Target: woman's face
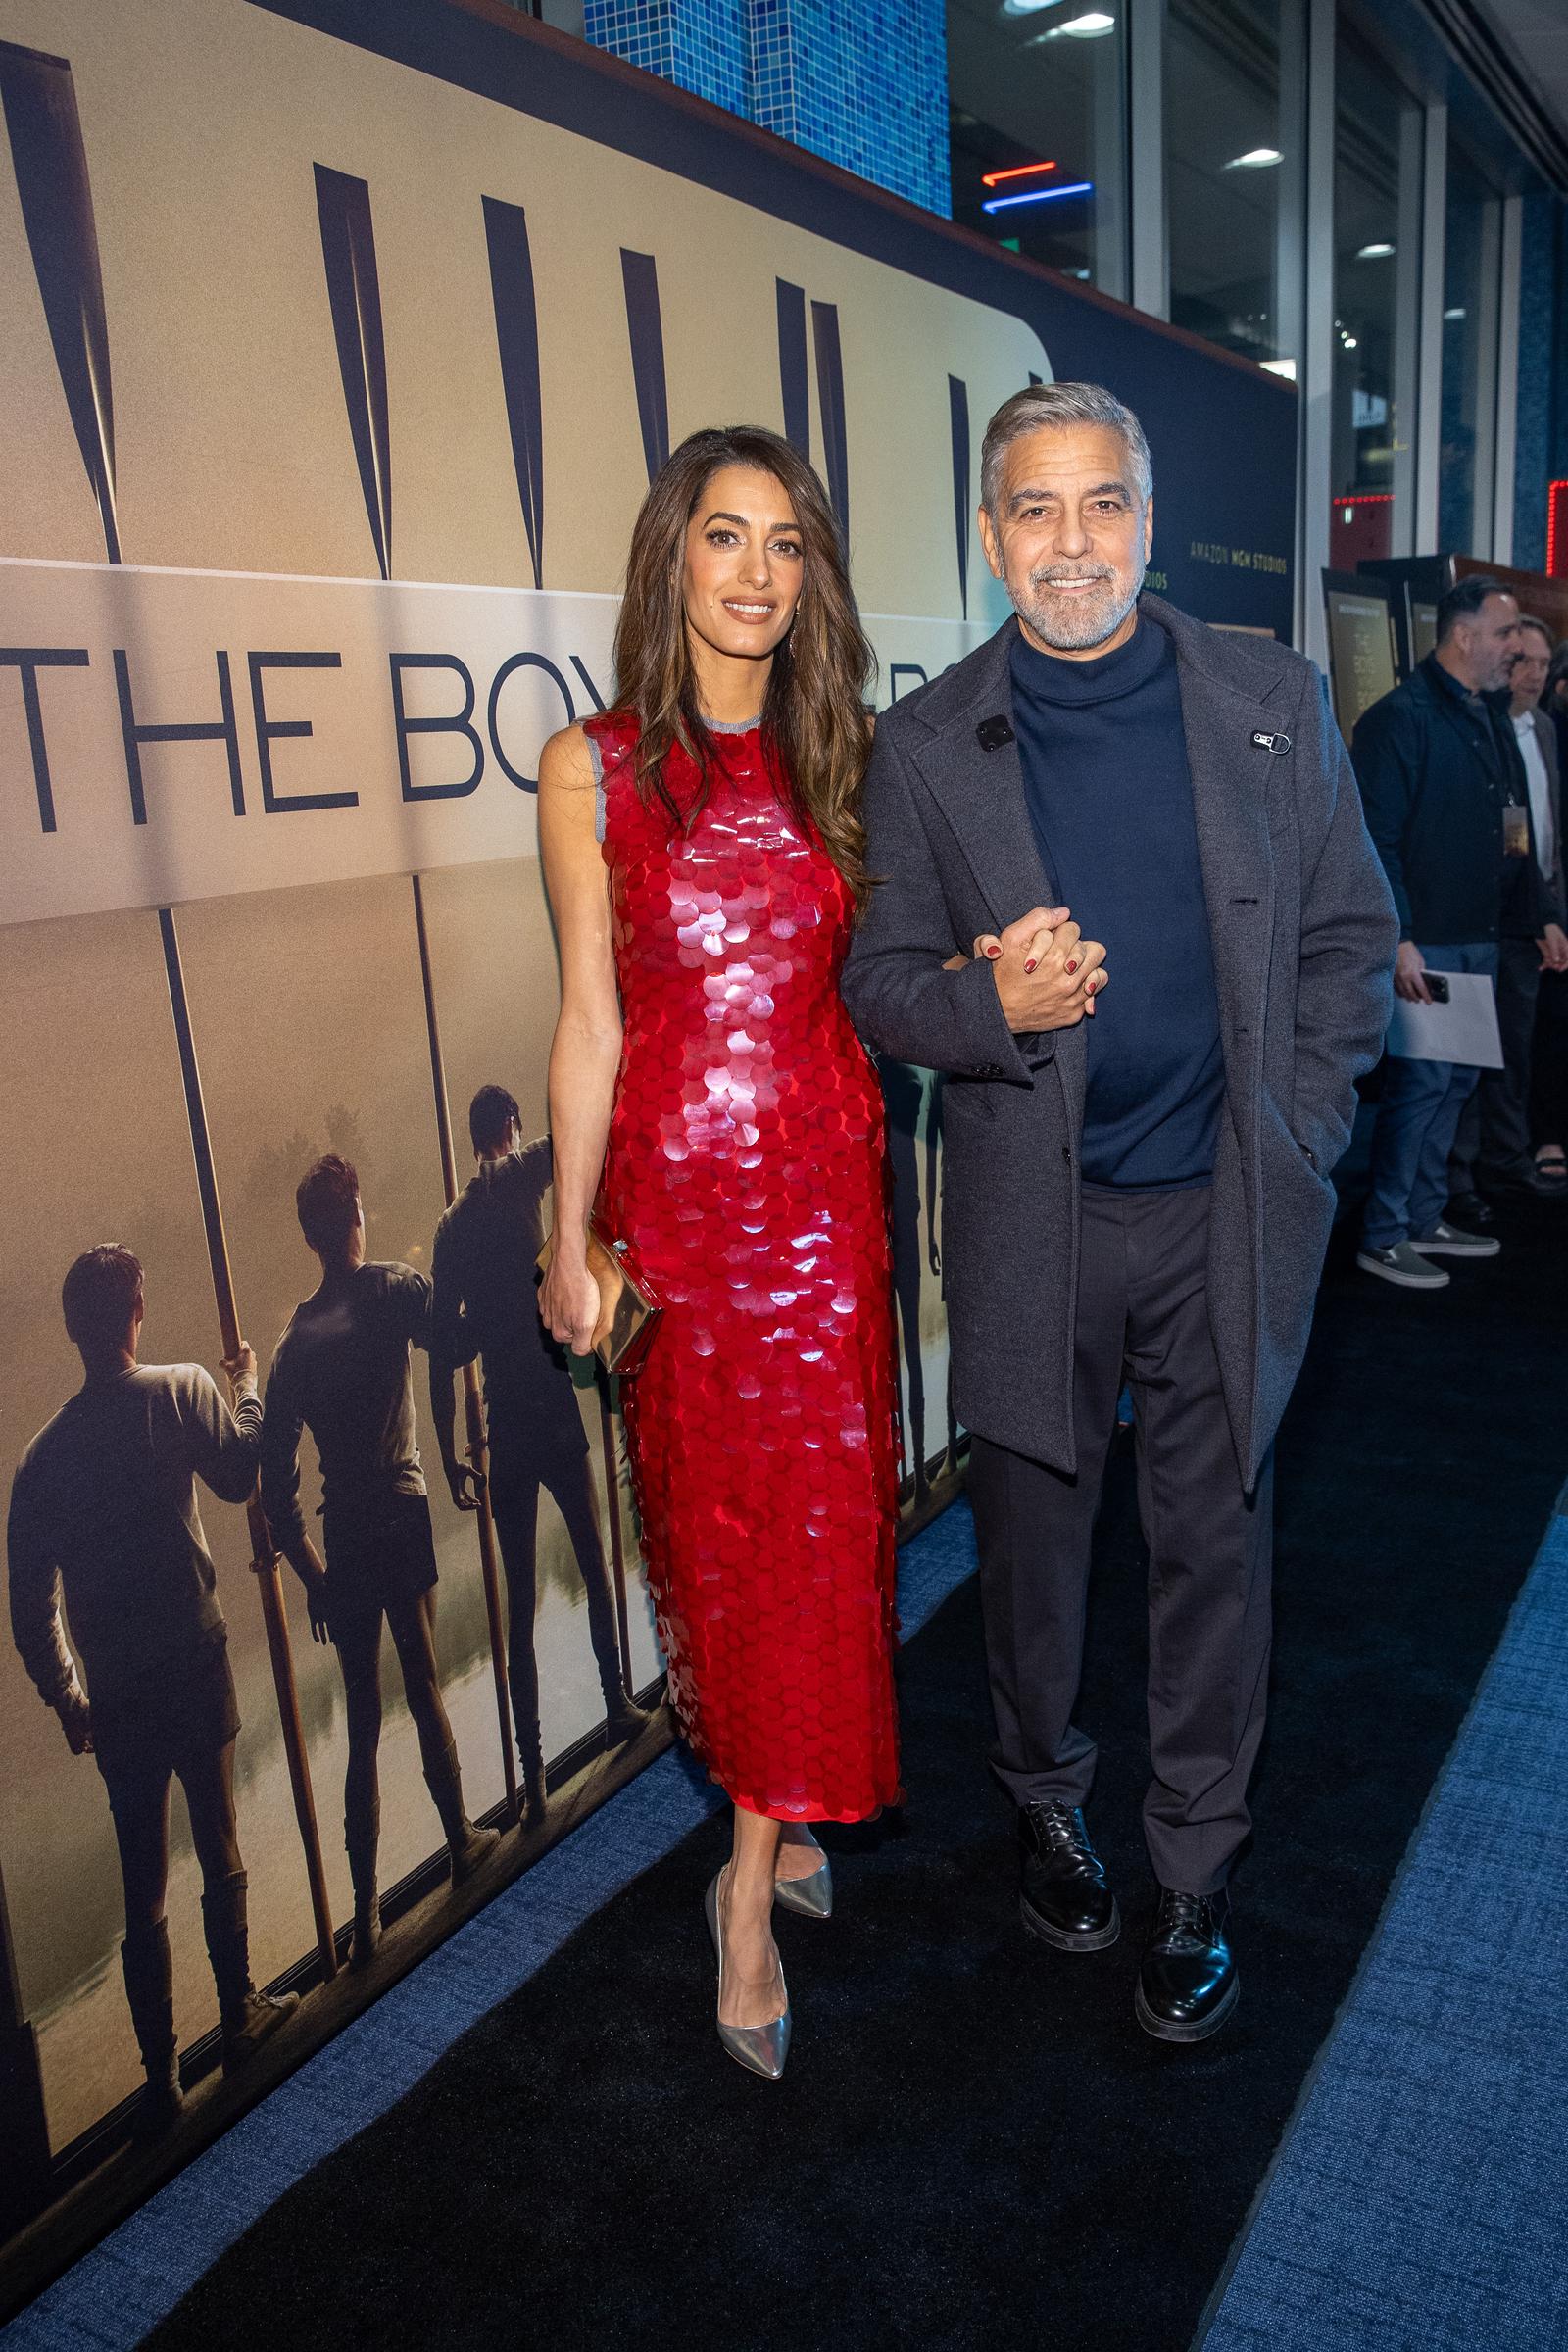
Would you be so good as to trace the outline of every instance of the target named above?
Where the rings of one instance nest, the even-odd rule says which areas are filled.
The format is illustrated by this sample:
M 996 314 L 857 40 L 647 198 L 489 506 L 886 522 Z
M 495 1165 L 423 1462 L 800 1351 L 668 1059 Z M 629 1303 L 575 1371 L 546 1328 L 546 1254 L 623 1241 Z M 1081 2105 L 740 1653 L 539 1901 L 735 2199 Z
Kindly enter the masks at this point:
M 771 474 L 737 466 L 720 467 L 705 485 L 686 530 L 683 598 L 688 627 L 716 653 L 733 658 L 770 657 L 787 633 L 799 603 L 804 579 L 804 547 L 793 505 L 783 485 Z

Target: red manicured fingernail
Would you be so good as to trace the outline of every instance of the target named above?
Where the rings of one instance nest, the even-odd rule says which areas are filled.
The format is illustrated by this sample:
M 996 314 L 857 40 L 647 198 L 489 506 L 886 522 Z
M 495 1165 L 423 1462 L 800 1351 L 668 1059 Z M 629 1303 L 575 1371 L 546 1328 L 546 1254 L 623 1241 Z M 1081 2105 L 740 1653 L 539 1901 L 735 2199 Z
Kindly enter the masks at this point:
M 1037 959 L 1026 959 L 1024 968 L 1027 973 L 1032 973 L 1036 966 Z
M 1001 954 L 1000 948 L 993 946 L 986 949 L 985 954 L 989 959 L 997 959 Z
M 1066 962 L 1065 969 L 1069 975 L 1075 973 L 1078 967 L 1076 960 Z

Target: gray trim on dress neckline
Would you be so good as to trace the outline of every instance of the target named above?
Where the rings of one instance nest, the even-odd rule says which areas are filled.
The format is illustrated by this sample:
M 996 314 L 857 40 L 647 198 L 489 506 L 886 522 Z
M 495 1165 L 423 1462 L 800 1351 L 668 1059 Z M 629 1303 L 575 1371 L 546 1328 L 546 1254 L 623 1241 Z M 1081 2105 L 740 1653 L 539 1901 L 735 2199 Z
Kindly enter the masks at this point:
M 595 780 L 596 796 L 596 838 L 603 845 L 607 832 L 607 805 L 602 753 L 597 738 L 590 734 L 587 738 Z M 704 724 L 711 731 L 722 734 L 741 735 L 755 730 L 761 724 L 760 715 L 745 722 L 723 722 L 705 719 Z

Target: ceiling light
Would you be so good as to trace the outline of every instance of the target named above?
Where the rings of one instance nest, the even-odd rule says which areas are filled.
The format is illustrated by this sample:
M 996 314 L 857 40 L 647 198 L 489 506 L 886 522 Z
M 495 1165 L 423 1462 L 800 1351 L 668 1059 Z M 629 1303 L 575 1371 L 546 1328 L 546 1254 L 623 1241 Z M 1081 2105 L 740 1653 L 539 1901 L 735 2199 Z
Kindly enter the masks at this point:
M 1002 14 L 1005 17 L 1019 17 L 1032 15 L 1052 6 L 1059 5 L 1059 0 L 1003 0 Z
M 1355 258 L 1362 260 L 1390 258 L 1396 253 L 1396 247 L 1392 242 L 1375 241 L 1359 248 Z
M 1467 317 L 1466 307 L 1462 306 L 1446 309 L 1443 315 L 1446 321 L 1461 320 Z
M 1260 169 L 1276 166 L 1283 161 L 1282 151 L 1269 147 L 1258 147 L 1230 160 L 1223 168 L 1227 170 L 1244 169 Z
M 1348 351 L 1352 351 L 1358 348 L 1357 338 L 1353 336 L 1345 336 L 1344 341 L 1344 348 Z
M 1116 20 L 1112 15 L 1093 10 L 1034 37 L 1037 42 L 1053 41 L 1061 37 L 1070 37 L 1084 39 L 1101 37 L 1114 30 Z
M 1292 357 L 1265 361 L 1259 363 L 1265 370 L 1294 383 L 1297 379 L 1297 363 Z
M 1091 179 L 1080 182 L 1064 184 L 994 198 L 984 202 L 981 209 L 987 214 L 995 214 L 1003 210 L 1062 198 L 1086 195 L 1093 191 L 1094 183 Z

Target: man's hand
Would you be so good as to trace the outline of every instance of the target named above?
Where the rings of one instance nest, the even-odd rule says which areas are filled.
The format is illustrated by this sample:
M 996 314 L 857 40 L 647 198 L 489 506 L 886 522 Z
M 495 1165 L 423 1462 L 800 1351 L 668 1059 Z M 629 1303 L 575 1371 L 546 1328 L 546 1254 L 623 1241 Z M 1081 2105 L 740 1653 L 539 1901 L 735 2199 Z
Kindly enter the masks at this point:
M 1106 984 L 1103 945 L 1084 939 L 1065 908 L 1035 908 L 1010 924 L 999 935 L 985 935 L 975 946 L 992 963 L 999 998 L 1009 1029 L 1015 1033 L 1052 1031 L 1075 1025 L 1086 1014 L 1094 1014 L 1096 999 Z
M 1398 946 L 1393 981 L 1395 993 L 1405 1002 L 1429 1004 L 1434 1001 L 1426 984 L 1424 963 L 1420 951 L 1411 941 L 1403 940 Z
M 1547 922 L 1544 935 L 1537 943 L 1541 957 L 1541 968 L 1556 972 L 1568 971 L 1568 935 L 1560 925 Z
M 327 1575 L 321 1559 L 308 1534 L 301 1532 L 298 1539 L 287 1544 L 285 1555 L 299 1577 L 304 1589 L 313 1638 L 317 1642 L 325 1645 L 331 1638 L 327 1607 Z
M 486 1485 L 486 1478 L 476 1467 L 454 1456 L 445 1460 L 443 1465 L 454 1504 L 462 1512 L 474 1512 L 479 1510 Z
M 72 1754 L 78 1756 L 93 1752 L 93 1741 L 90 1705 L 80 1690 L 74 1688 L 61 1695 L 55 1706 Z
M 305 1578 L 305 1592 L 313 1640 L 319 1644 L 328 1644 L 332 1639 L 327 1608 L 327 1580 L 324 1570 L 318 1568 Z
M 952 971 L 963 970 L 973 960 L 996 960 L 1003 955 L 1001 939 L 996 934 L 980 934 L 974 939 L 970 956 L 956 955 L 945 960 L 943 968 Z M 1068 919 L 1070 910 L 1064 906 L 1052 909 L 1035 909 L 1031 914 L 1019 919 L 1026 924 L 1033 924 L 1044 930 L 1052 930 Z
M 257 1383 L 257 1361 L 254 1350 L 241 1339 L 233 1355 L 221 1359 L 221 1367 L 228 1381 L 231 1395 L 235 1395 L 242 1384 L 254 1389 Z

